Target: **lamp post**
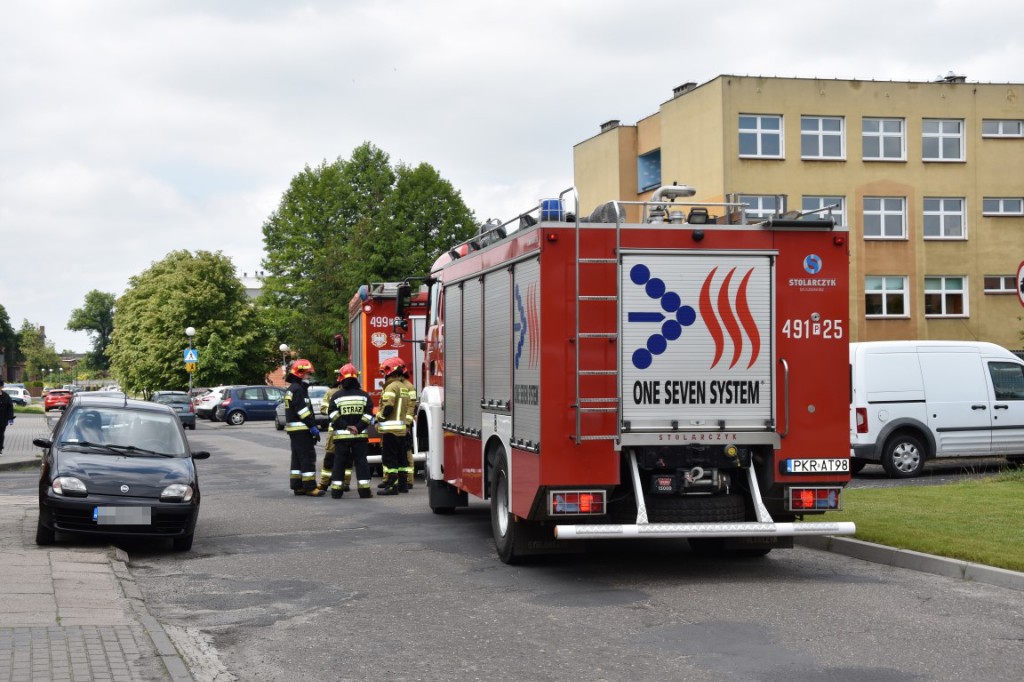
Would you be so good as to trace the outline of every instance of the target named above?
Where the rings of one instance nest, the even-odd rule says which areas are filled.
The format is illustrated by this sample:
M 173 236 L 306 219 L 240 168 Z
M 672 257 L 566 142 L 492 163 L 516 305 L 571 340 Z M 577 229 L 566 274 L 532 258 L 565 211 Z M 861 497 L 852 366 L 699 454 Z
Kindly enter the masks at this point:
M 287 363 L 286 356 L 290 348 L 286 343 L 282 343 L 279 347 L 282 357 L 282 377 L 284 378 L 287 374 Z
M 195 327 L 190 326 L 185 329 L 185 333 L 188 338 L 189 350 L 193 349 L 192 340 L 196 332 Z M 189 371 L 189 386 L 188 393 L 190 402 L 192 399 L 193 377 L 193 372 Z

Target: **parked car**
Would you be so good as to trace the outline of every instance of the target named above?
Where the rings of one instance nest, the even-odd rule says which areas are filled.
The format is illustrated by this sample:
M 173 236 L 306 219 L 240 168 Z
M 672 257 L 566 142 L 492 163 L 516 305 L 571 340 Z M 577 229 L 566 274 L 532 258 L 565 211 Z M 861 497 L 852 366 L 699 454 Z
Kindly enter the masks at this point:
M 150 399 L 150 401 L 168 405 L 175 410 L 184 428 L 194 430 L 196 426 L 196 417 L 192 401 L 187 392 L 183 391 L 158 391 L 153 393 Z
M 850 407 L 851 467 L 855 473 L 867 463 L 880 463 L 891 478 L 907 478 L 920 475 L 926 461 L 933 458 L 1004 456 L 1015 460 L 1024 456 L 1024 362 L 1010 351 L 991 343 L 964 341 L 882 341 L 850 343 L 851 403 Z
M 216 421 L 216 410 L 220 403 L 224 393 L 231 386 L 225 385 L 211 388 L 205 393 L 201 395 L 194 400 L 195 412 L 198 417 Z
M 19 387 L 4 386 L 3 392 L 7 394 L 15 405 L 25 406 L 31 404 L 31 396 L 25 388 Z
M 249 420 L 264 420 L 275 419 L 275 405 L 284 398 L 284 390 L 278 387 L 270 386 L 236 386 L 226 389 L 216 410 L 216 418 L 232 425 L 240 425 Z
M 58 533 L 171 539 L 175 550 L 191 549 L 200 503 L 200 491 L 194 459 L 207 459 L 209 451 L 192 452 L 179 421 L 169 406 L 132 399 L 121 399 L 82 394 L 75 398 L 57 423 L 50 438 L 35 438 L 33 444 L 43 449 L 38 495 L 39 509 L 36 537 L 37 545 L 51 545 Z
M 68 405 L 74 395 L 73 391 L 62 389 L 52 389 L 44 398 L 44 413 L 54 409 L 64 410 Z
M 322 430 L 327 428 L 329 421 L 328 415 L 322 409 L 322 400 L 328 389 L 327 386 L 314 385 L 309 387 L 308 391 L 312 405 L 318 428 Z M 275 428 L 280 431 L 285 429 L 285 411 L 283 397 L 275 407 Z

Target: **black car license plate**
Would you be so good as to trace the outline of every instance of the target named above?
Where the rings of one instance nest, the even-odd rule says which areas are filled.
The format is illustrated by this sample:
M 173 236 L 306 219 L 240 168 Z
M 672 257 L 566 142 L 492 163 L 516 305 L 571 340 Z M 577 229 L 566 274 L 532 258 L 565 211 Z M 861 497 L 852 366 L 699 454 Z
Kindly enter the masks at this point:
M 93 519 L 98 525 L 151 525 L 151 508 L 149 507 L 99 506 L 94 508 Z

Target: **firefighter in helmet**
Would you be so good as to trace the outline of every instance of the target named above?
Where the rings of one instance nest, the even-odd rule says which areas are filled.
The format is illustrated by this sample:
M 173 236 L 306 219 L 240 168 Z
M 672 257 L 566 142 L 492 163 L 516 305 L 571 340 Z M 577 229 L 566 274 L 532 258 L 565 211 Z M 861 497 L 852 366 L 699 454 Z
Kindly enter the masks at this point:
M 383 487 L 378 491 L 377 495 L 393 495 L 408 491 L 408 483 L 406 475 L 408 471 L 405 443 L 405 437 L 415 411 L 416 394 L 414 388 L 405 378 L 405 364 L 399 357 L 392 357 L 384 361 L 380 367 L 380 372 L 385 381 L 380 401 L 380 408 L 377 427 L 382 436 L 382 466 L 384 477 Z
M 318 490 L 325 491 L 330 486 L 335 457 L 334 431 L 328 419 L 328 430 L 325 445 L 325 453 L 321 467 L 319 481 L 317 485 Z M 325 393 L 321 400 L 320 407 L 321 414 L 328 415 L 332 397 L 341 388 L 342 377 L 341 373 L 343 368 L 338 368 L 336 375 L 336 381 Z
M 308 378 L 314 371 L 312 363 L 304 358 L 293 361 L 286 377 L 288 384 L 284 399 L 285 409 L 285 429 L 289 437 L 291 449 L 290 486 L 295 495 L 319 496 L 325 494 L 316 487 L 316 456 L 315 445 L 320 438 L 307 388 Z
M 356 368 L 351 364 L 346 364 L 339 370 L 340 388 L 332 394 L 328 413 L 334 438 L 334 449 L 335 453 L 332 479 L 330 485 L 331 497 L 335 499 L 341 498 L 351 477 L 354 467 L 357 483 L 357 490 L 360 498 L 371 498 L 369 466 L 367 462 L 368 438 L 366 430 L 373 421 L 372 400 L 368 393 L 361 388 Z
M 406 453 L 407 466 L 404 473 L 407 483 L 407 488 L 411 490 L 414 486 L 415 467 L 413 433 L 413 427 L 415 412 L 415 408 L 417 404 L 418 398 L 414 384 L 412 383 L 410 371 L 406 368 L 403 375 L 410 396 L 412 408 L 408 413 L 406 419 L 407 430 L 404 442 Z

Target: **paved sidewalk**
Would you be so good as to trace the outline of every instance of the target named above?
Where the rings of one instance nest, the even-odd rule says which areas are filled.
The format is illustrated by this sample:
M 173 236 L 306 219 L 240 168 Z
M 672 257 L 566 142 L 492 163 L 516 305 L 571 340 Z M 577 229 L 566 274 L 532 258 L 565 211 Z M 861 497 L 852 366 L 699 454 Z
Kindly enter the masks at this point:
M 160 623 L 149 615 L 142 595 L 127 568 L 127 554 L 110 546 L 55 545 L 47 548 L 34 545 L 38 502 L 33 490 L 21 495 L 0 495 L 0 682 L 11 682 L 108 680 L 112 682 L 157 681 L 181 682 L 194 680 Z M 38 415 L 19 415 L 13 427 L 8 427 L 0 468 L 31 466 L 38 463 L 37 448 L 31 445 L 32 438 L 48 434 L 45 418 Z

